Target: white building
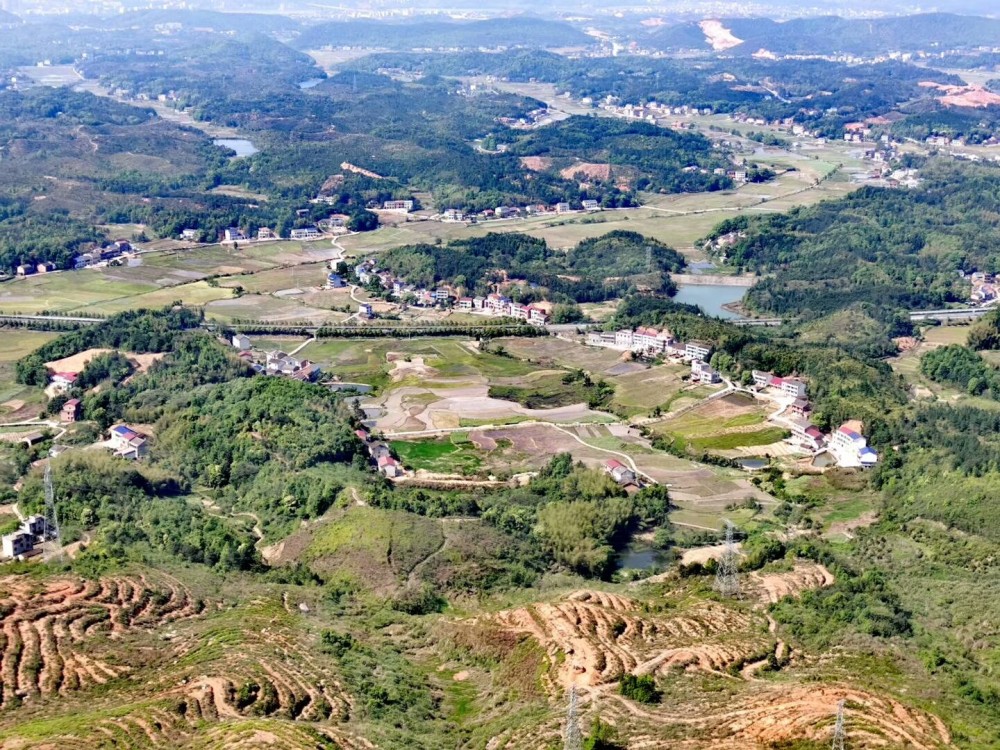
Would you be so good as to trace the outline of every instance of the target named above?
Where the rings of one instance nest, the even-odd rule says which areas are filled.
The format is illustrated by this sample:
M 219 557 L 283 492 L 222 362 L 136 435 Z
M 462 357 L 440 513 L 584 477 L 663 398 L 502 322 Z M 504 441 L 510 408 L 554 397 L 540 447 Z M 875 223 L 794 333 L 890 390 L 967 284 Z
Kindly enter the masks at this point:
M 860 423 L 849 423 L 844 424 L 831 435 L 829 443 L 829 450 L 840 466 L 869 468 L 877 463 L 878 459 L 877 453 L 867 445 L 866 439 L 860 432 Z
M 685 344 L 685 357 L 690 359 L 703 361 L 708 359 L 712 349 L 712 345 L 708 343 L 699 341 L 690 341 Z
M 250 339 L 246 336 L 237 332 L 232 338 L 232 346 L 240 351 L 249 351 L 252 347 Z
M 2 548 L 3 556 L 7 558 L 17 558 L 29 553 L 34 549 L 34 538 L 32 535 L 20 530 L 10 534 L 4 535 L 0 541 Z
M 716 384 L 721 382 L 721 376 L 719 372 L 703 361 L 699 360 L 693 360 L 691 364 L 691 381 L 698 382 L 704 384 Z
M 307 227 L 309 228 L 292 229 L 290 233 L 291 239 L 305 241 L 314 240 L 322 238 L 322 234 L 316 227 Z
M 635 473 L 623 464 L 615 459 L 612 459 L 605 462 L 605 469 L 615 482 L 622 485 L 635 483 L 636 479 Z

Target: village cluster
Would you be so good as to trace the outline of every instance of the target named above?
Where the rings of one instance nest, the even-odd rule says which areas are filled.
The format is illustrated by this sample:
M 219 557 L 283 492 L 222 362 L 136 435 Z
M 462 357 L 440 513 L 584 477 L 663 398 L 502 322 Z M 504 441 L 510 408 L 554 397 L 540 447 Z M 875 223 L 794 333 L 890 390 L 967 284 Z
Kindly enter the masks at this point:
M 771 421 L 788 429 L 797 447 L 814 456 L 827 453 L 836 465 L 847 468 L 869 468 L 878 462 L 877 453 L 868 446 L 859 421 L 848 421 L 827 437 L 810 419 L 812 408 L 807 398 L 807 385 L 803 380 L 793 377 L 779 377 L 770 372 L 752 371 L 752 385 L 747 389 L 742 389 L 725 379 L 709 362 L 713 345 L 700 341 L 679 342 L 668 329 L 640 327 L 634 330 L 625 329 L 611 332 L 593 331 L 587 334 L 586 344 L 631 353 L 636 356 L 651 359 L 666 357 L 675 362 L 691 364 L 690 382 L 707 385 L 725 382 L 730 389 L 746 391 L 756 398 L 765 398 L 777 404 L 781 408 L 770 417 Z
M 380 270 L 375 259 L 367 259 L 354 267 L 354 275 L 363 286 L 376 280 L 389 295 L 406 303 L 424 307 L 450 307 L 457 311 L 496 317 L 509 317 L 538 327 L 548 324 L 553 306 L 547 302 L 521 304 L 500 293 L 491 293 L 483 297 L 457 296 L 454 289 L 446 285 L 431 290 L 417 286 L 397 277 L 389 270 Z M 345 281 L 339 273 L 331 272 L 327 277 L 327 287 L 337 288 L 345 285 Z M 370 319 L 376 315 L 371 303 L 360 303 L 359 308 L 360 317 Z

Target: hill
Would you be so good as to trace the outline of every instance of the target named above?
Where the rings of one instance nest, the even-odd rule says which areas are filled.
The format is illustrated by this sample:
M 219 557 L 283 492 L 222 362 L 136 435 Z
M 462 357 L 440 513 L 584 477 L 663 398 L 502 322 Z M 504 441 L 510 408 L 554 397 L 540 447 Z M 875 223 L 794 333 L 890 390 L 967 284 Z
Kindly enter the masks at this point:
M 508 47 L 527 47 L 550 48 L 592 45 L 593 39 L 569 24 L 525 16 L 468 22 L 446 21 L 419 21 L 402 23 L 361 20 L 323 24 L 305 30 L 294 44 L 301 49 L 316 49 L 326 46 L 341 46 L 397 50 L 456 48 L 466 49 Z
M 729 18 L 718 21 L 722 28 L 728 30 L 737 43 L 727 49 L 727 54 L 752 54 L 762 49 L 778 54 L 830 54 L 845 53 L 870 56 L 895 51 L 913 51 L 937 49 L 971 49 L 995 46 L 1000 38 L 1000 20 L 946 13 L 927 13 L 899 17 L 868 19 L 847 19 L 834 16 L 795 19 L 780 22 L 765 18 Z M 712 49 L 700 23 L 690 22 L 662 29 L 650 36 L 650 43 L 661 49 Z

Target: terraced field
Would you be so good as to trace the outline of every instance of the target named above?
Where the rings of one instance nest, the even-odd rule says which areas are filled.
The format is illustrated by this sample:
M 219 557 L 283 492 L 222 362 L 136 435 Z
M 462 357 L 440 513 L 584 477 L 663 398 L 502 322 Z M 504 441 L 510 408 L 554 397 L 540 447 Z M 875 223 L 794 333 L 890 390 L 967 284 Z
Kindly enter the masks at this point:
M 7 591 L 0 604 L 3 615 L 0 666 L 1 706 L 6 708 L 38 696 L 62 694 L 105 683 L 128 674 L 130 667 L 84 653 L 83 646 L 103 634 L 115 637 L 131 630 L 152 628 L 198 615 L 203 605 L 192 600 L 187 590 L 174 579 L 158 574 L 104 579 L 98 582 L 74 578 L 58 579 L 39 587 L 29 580 L 8 577 L 0 580 L 0 589 Z

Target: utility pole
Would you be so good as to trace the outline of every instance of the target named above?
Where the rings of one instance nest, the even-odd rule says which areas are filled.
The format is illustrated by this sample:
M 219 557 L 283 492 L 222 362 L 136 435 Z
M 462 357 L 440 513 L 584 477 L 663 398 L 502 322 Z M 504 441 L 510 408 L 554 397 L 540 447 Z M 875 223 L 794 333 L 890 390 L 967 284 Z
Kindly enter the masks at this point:
M 845 701 L 841 700 L 838 705 L 838 709 L 832 746 L 832 750 L 845 750 L 845 745 L 846 735 L 844 709 L 845 705 Z
M 564 738 L 564 750 L 582 750 L 582 736 L 579 724 L 577 697 L 576 689 L 574 685 L 570 690 Z
M 726 524 L 726 535 L 725 548 L 719 559 L 718 564 L 715 585 L 715 590 L 725 598 L 737 598 L 740 593 L 740 586 L 738 574 L 738 567 L 739 557 L 735 547 L 734 538 L 734 525 L 727 519 Z

